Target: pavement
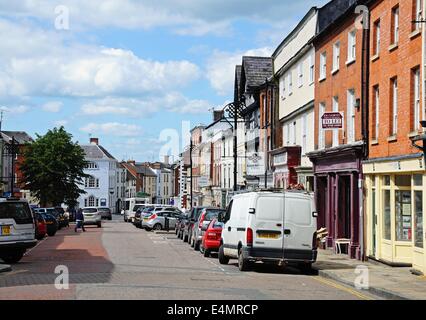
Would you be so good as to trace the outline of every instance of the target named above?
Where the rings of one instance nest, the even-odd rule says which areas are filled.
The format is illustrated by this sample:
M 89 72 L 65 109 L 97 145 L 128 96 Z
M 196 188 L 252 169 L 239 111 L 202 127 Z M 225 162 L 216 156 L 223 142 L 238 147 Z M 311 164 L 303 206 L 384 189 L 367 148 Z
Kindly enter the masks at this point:
M 312 267 L 318 271 L 319 276 L 333 280 L 348 286 L 355 287 L 356 280 L 364 270 L 368 270 L 368 283 L 364 282 L 366 285 L 364 291 L 386 299 L 407 300 L 426 300 L 426 277 L 412 274 L 409 267 L 393 267 L 371 260 L 368 262 L 363 262 L 356 260 L 350 259 L 345 255 L 339 255 L 335 254 L 330 250 L 319 250 L 317 261 Z
M 377 296 L 311 273 L 306 274 L 296 268 L 271 266 L 258 264 L 250 272 L 239 272 L 236 260 L 231 260 L 228 265 L 220 265 L 216 255 L 206 258 L 181 240 L 172 232 L 150 232 L 135 228 L 132 224 L 123 222 L 121 217 L 114 217 L 113 221 L 105 221 L 103 228 L 87 227 L 87 232 L 75 233 L 72 228 L 60 230 L 54 237 L 48 237 L 27 253 L 20 263 L 12 266 L 13 271 L 0 274 L 0 299 L 57 300 L 61 299 L 80 300 L 94 299 L 99 300 L 120 300 L 124 299 L 137 300 L 155 300 L 159 299 L 176 300 L 301 300 L 361 300 L 382 299 Z M 55 273 L 57 266 L 65 266 L 69 271 L 69 287 L 61 290 L 56 288 L 54 284 L 59 274 Z

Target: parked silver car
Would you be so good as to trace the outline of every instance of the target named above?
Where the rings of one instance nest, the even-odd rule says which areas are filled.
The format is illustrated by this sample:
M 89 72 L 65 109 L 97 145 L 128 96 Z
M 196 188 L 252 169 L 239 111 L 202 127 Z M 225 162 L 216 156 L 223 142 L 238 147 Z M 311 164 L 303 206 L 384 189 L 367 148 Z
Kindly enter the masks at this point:
M 84 225 L 97 225 L 98 228 L 101 228 L 102 224 L 102 215 L 101 211 L 97 210 L 99 209 L 95 207 L 88 207 L 82 209 L 84 217 Z
M 210 223 L 213 219 L 218 218 L 219 214 L 225 214 L 226 210 L 218 208 L 210 207 L 212 208 L 204 208 L 196 221 L 192 230 L 191 243 L 190 243 L 194 250 L 199 250 L 205 231 Z
M 101 207 L 96 209 L 98 209 L 98 210 L 101 214 L 102 219 L 112 220 L 112 213 L 110 209 L 105 207 Z
M 174 230 L 176 226 L 177 218 L 179 214 L 174 212 L 168 211 L 159 211 L 161 212 L 152 213 L 152 215 L 146 218 L 144 218 L 144 224 L 145 228 L 147 231 L 156 230 L 161 230 L 165 229 L 166 217 L 168 220 L 169 226 L 169 230 Z
M 154 206 L 156 207 L 152 207 L 148 208 L 141 213 L 142 224 L 142 228 L 144 228 L 148 230 L 152 229 L 152 226 L 147 223 L 151 220 L 149 219 L 155 215 L 153 214 L 156 214 L 163 211 L 173 215 L 173 217 L 176 216 L 180 215 L 182 213 L 178 208 L 171 206 Z

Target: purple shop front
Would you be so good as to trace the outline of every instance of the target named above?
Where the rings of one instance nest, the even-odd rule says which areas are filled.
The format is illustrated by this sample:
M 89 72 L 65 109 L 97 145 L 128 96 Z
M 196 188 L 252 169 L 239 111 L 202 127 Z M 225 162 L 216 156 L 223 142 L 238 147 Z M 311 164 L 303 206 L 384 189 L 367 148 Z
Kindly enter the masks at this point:
M 343 251 L 348 254 L 351 258 L 361 259 L 360 248 L 360 195 L 363 191 L 359 189 L 359 180 L 362 179 L 362 167 L 361 163 L 362 155 L 362 144 L 355 145 L 346 145 L 335 148 L 312 152 L 309 156 L 314 165 L 315 183 L 315 195 L 318 214 L 318 229 L 325 227 L 329 233 L 326 242 L 327 248 L 335 248 L 335 243 L 336 239 L 343 239 L 351 241 L 349 245 L 342 247 Z

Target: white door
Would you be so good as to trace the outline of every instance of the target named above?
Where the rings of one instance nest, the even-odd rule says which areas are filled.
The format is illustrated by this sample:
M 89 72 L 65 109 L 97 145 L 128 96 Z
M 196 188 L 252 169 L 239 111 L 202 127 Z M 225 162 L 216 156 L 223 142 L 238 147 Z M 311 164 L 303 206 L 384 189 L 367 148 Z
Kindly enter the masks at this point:
M 313 237 L 316 230 L 316 220 L 313 213 L 315 211 L 313 201 L 313 199 L 309 199 L 295 195 L 292 196 L 286 195 L 284 199 L 285 206 L 284 217 L 284 252 L 292 252 L 292 250 L 312 250 Z
M 255 217 L 253 227 L 254 227 L 253 234 L 254 248 L 271 250 L 272 257 L 282 258 L 283 238 L 283 197 L 281 193 L 276 195 L 262 195 L 258 197 L 256 207 Z

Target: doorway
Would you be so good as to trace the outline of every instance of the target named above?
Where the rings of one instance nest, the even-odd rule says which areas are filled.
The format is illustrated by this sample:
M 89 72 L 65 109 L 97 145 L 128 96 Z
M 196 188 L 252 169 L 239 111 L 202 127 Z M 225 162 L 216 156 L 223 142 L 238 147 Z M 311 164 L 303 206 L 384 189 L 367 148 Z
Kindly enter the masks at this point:
M 337 212 L 338 210 L 338 214 L 337 233 L 336 231 L 337 238 L 351 239 L 351 212 L 352 208 L 351 189 L 351 176 L 339 176 L 339 187 L 338 193 L 339 197 Z

